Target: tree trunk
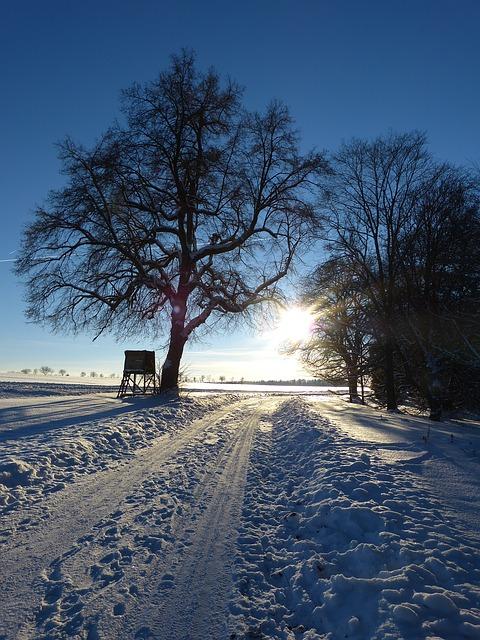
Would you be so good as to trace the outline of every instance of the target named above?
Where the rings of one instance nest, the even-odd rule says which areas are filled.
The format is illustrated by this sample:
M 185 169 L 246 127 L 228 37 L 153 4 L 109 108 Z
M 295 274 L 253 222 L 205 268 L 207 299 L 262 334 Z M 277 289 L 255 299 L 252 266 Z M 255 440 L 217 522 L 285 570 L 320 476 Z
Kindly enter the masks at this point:
M 440 373 L 440 366 L 436 358 L 430 353 L 428 353 L 426 359 L 427 381 L 427 400 L 429 405 L 430 411 L 429 419 L 435 421 L 440 421 L 442 417 L 442 385 Z
M 385 387 L 387 406 L 387 410 L 397 410 L 397 404 L 394 371 L 394 346 L 391 338 L 387 338 L 384 349 L 385 363 Z
M 180 364 L 186 340 L 181 334 L 177 326 L 173 324 L 171 332 L 169 348 L 162 369 L 160 389 L 161 394 L 162 392 L 178 391 L 178 383 Z
M 180 364 L 185 344 L 187 340 L 183 333 L 184 327 L 185 310 L 185 305 L 175 305 L 172 314 L 172 322 L 170 334 L 170 342 L 166 358 L 163 364 L 160 387 L 160 392 L 178 392 L 178 384 Z
M 350 402 L 355 402 L 353 401 L 358 400 L 358 379 L 356 374 L 354 373 L 349 373 L 348 376 L 348 380 L 349 392 Z

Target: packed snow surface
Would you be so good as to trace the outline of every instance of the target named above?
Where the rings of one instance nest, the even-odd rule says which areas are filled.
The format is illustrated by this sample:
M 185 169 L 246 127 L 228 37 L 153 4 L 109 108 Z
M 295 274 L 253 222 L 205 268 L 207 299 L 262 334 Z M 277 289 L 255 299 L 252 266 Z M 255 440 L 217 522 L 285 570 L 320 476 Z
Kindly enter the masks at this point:
M 480 476 L 479 472 L 480 430 L 477 422 L 450 421 L 430 427 L 423 418 L 383 413 L 348 403 L 334 394 L 305 395 L 267 393 L 187 392 L 179 400 L 152 398 L 117 400 L 112 392 L 70 385 L 70 393 L 59 393 L 49 384 L 26 390 L 26 383 L 8 383 L 8 392 L 0 386 L 0 526 L 1 593 L 0 606 L 0 638 L 77 638 L 219 639 L 435 639 L 480 638 Z

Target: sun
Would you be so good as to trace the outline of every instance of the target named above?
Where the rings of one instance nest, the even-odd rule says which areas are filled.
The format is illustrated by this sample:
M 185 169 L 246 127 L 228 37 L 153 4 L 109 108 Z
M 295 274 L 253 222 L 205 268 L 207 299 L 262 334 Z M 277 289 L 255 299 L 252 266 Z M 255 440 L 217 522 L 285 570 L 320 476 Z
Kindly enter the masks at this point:
M 314 325 L 314 318 L 308 309 L 296 306 L 283 310 L 279 316 L 278 322 L 273 332 L 273 341 L 279 345 L 283 343 L 300 343 L 308 340 L 312 333 Z

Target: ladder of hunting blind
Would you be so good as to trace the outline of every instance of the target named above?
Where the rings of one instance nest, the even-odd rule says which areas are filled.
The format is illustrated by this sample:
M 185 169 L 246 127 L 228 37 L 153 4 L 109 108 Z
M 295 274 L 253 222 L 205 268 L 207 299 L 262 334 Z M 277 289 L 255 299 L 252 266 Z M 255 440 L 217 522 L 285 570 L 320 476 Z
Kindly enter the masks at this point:
M 156 394 L 157 390 L 156 378 L 155 374 L 134 373 L 128 372 L 124 372 L 120 386 L 118 391 L 117 398 L 127 395 L 143 395 L 151 393 Z

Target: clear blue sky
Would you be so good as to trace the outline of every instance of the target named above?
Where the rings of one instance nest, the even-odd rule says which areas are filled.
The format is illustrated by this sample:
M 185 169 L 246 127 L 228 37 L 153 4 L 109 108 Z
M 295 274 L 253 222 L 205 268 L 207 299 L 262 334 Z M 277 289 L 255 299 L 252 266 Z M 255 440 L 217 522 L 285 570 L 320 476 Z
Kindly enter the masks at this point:
M 372 137 L 391 128 L 401 131 L 417 128 L 427 132 L 432 150 L 438 157 L 460 163 L 480 162 L 479 106 L 480 102 L 480 2 L 476 0 L 274 0 L 128 1 L 79 2 L 22 0 L 3 4 L 0 37 L 1 96 L 0 105 L 0 260 L 13 260 L 21 231 L 36 204 L 40 204 L 49 189 L 62 184 L 54 143 L 68 134 L 87 145 L 118 116 L 118 93 L 134 81 L 148 81 L 167 65 L 170 54 L 186 47 L 196 50 L 200 66 L 213 66 L 244 84 L 246 104 L 261 109 L 273 96 L 287 102 L 303 135 L 304 146 L 333 149 L 350 136 Z M 27 324 L 23 319 L 22 288 L 11 272 L 11 262 L 0 262 L 0 371 L 45 365 L 77 371 L 93 368 L 106 373 L 120 369 L 124 346 L 105 338 L 92 344 L 88 337 L 77 338 L 52 336 L 47 330 Z M 244 377 L 289 376 L 295 372 L 295 364 L 279 363 L 272 348 L 265 347 L 265 365 L 259 365 L 257 355 L 264 342 L 259 336 L 237 334 L 228 338 L 219 336 L 192 347 L 187 355 L 192 372 Z M 150 347 L 143 342 L 136 345 L 130 340 L 127 346 Z

